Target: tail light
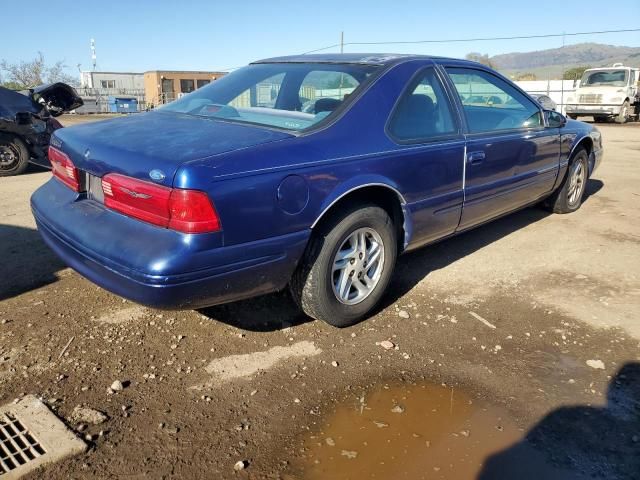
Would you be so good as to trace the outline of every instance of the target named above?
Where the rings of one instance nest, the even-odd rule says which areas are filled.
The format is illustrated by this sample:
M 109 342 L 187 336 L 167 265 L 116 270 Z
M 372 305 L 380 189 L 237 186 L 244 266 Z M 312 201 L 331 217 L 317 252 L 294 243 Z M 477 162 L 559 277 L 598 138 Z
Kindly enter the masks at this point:
M 77 192 L 79 191 L 79 175 L 78 171 L 68 155 L 52 146 L 49 146 L 48 153 L 48 158 L 52 167 L 52 174 L 73 190 Z
M 206 193 L 197 190 L 175 189 L 162 186 L 117 174 L 108 174 L 102 178 L 105 205 L 109 208 L 131 217 L 139 219 L 155 225 L 186 233 L 201 233 L 218 231 L 221 227 L 218 215 Z

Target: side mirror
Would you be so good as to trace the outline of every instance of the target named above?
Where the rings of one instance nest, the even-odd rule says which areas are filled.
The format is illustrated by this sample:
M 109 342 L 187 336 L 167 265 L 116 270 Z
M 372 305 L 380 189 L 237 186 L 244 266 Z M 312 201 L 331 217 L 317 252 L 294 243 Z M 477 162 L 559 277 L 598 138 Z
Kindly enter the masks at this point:
M 544 112 L 548 126 L 552 128 L 561 128 L 565 126 L 568 120 L 561 114 L 555 111 L 551 110 L 545 110 Z
M 27 112 L 17 112 L 15 115 L 15 123 L 18 125 L 28 125 L 32 123 L 32 117 L 31 113 Z

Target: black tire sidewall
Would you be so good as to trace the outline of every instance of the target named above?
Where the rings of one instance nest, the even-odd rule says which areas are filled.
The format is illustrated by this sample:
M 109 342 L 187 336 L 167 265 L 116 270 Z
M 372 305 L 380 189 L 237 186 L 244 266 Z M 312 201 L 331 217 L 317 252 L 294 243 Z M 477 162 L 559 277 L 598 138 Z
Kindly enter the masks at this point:
M 560 207 L 564 213 L 574 212 L 580 208 L 585 191 L 589 176 L 588 173 L 588 156 L 586 150 L 580 149 L 575 155 L 572 161 L 569 165 L 565 181 L 560 193 Z M 568 191 L 570 183 L 571 170 L 576 162 L 582 162 L 585 170 L 585 180 L 582 188 L 582 192 L 578 200 L 574 205 L 570 205 L 568 199 Z
M 0 134 L 0 145 L 6 145 L 14 148 L 18 153 L 18 160 L 14 168 L 7 170 L 0 170 L 0 177 L 5 176 L 12 176 L 20 174 L 24 172 L 28 166 L 29 160 L 29 155 L 27 147 L 22 140 L 15 136 L 4 134 Z
M 332 225 L 329 231 L 325 234 L 322 246 L 315 260 L 312 270 L 312 275 L 318 279 L 314 289 L 322 319 L 334 326 L 343 327 L 351 325 L 361 319 L 374 308 L 382 298 L 391 278 L 397 257 L 397 242 L 394 224 L 385 210 L 376 206 L 364 206 L 353 211 Z M 361 228 L 370 228 L 376 231 L 382 239 L 384 246 L 385 261 L 380 280 L 373 291 L 360 303 L 353 305 L 347 305 L 342 303 L 337 299 L 333 290 L 332 279 L 332 268 L 334 259 L 337 252 L 349 235 Z

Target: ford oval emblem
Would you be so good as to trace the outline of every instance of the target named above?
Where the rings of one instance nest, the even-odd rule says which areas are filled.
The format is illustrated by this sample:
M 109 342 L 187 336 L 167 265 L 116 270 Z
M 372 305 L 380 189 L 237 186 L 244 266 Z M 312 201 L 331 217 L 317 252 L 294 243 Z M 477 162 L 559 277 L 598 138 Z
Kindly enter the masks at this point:
M 163 171 L 156 169 L 152 169 L 149 173 L 150 178 L 155 181 L 160 182 L 162 182 L 166 177 L 165 173 Z

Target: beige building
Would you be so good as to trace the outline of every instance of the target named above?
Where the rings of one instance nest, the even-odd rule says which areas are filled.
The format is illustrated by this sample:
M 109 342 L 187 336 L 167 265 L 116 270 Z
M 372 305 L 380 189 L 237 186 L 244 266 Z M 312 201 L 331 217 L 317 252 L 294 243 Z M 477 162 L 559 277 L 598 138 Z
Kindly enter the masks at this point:
M 185 71 L 149 71 L 144 73 L 144 80 L 145 98 L 147 105 L 158 105 L 170 102 L 178 98 L 184 94 L 189 93 L 225 75 L 225 72 Z

